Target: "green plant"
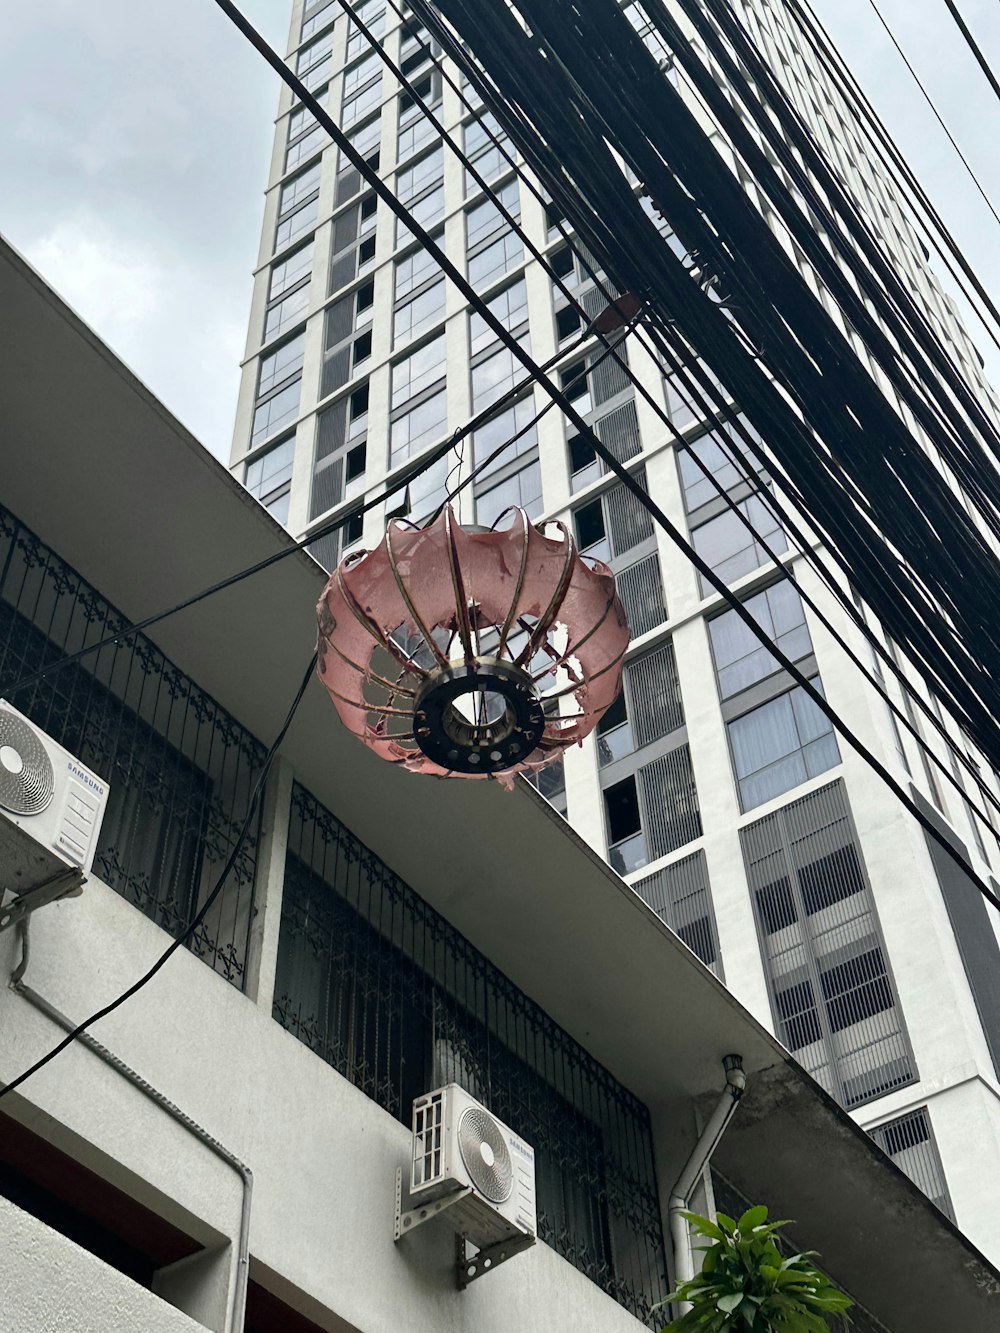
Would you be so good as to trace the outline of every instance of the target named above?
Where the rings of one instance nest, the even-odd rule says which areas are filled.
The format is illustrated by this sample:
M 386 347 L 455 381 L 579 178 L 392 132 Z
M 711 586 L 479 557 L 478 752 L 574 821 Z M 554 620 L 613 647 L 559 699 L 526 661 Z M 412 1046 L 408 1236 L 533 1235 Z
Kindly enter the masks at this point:
M 667 1327 L 676 1333 L 829 1333 L 831 1317 L 842 1327 L 848 1323 L 845 1312 L 854 1303 L 810 1262 L 815 1250 L 783 1257 L 774 1238 L 787 1221 L 767 1222 L 767 1207 L 757 1206 L 744 1213 L 737 1221 L 719 1212 L 715 1222 L 693 1213 L 684 1214 L 696 1232 L 713 1242 L 696 1248 L 705 1252 L 701 1272 L 668 1296 L 665 1301 L 690 1301 L 692 1309 Z

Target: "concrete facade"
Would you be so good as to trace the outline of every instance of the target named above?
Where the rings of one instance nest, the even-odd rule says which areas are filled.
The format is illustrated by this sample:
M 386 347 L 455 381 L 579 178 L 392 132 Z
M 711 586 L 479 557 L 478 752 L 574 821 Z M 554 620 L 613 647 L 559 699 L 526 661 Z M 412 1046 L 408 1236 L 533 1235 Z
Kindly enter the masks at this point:
M 768 799 L 742 803 L 734 773 L 732 715 L 720 701 L 710 626 L 725 608 L 720 596 L 703 597 L 691 565 L 658 531 L 653 540 L 665 610 L 658 622 L 635 636 L 628 661 L 636 664 L 671 645 L 691 765 L 684 797 L 697 807 L 697 821 L 666 850 L 652 848 L 650 827 L 661 816 L 647 795 L 639 832 L 646 842 L 614 844 L 599 736 L 569 754 L 551 797 L 587 845 L 617 866 L 641 894 L 703 852 L 710 894 L 713 941 L 699 950 L 760 1023 L 777 1033 L 821 1079 L 820 1059 L 845 1064 L 835 1033 L 826 1035 L 825 1056 L 810 1042 L 762 951 L 762 909 L 756 910 L 741 840 L 773 816 L 841 779 L 871 900 L 879 973 L 908 1071 L 895 1087 L 842 1096 L 836 1076 L 825 1081 L 863 1127 L 878 1130 L 917 1115 L 929 1160 L 937 1153 L 950 1207 L 961 1228 L 990 1255 L 1000 1255 L 1000 1234 L 983 1177 L 1000 1169 L 1000 1082 L 991 1044 L 1000 1034 L 981 1008 L 922 833 L 861 759 L 841 742 L 812 777 L 790 781 Z M 473 415 L 479 351 L 472 347 L 468 312 L 451 285 L 415 335 L 400 333 L 399 264 L 410 253 L 387 210 L 338 171 L 338 154 L 321 132 L 304 130 L 284 89 L 279 107 L 231 468 L 296 536 L 304 536 L 363 494 L 377 495 L 400 467 Z M 747 26 L 858 200 L 958 364 L 986 402 L 994 402 L 974 348 L 926 259 L 898 192 L 873 163 L 855 119 L 798 38 L 784 5 L 749 0 L 740 7 Z M 399 100 L 391 76 L 370 58 L 339 7 L 295 2 L 288 57 L 378 160 L 382 178 L 406 186 L 408 167 L 430 161 L 437 139 Z M 831 702 L 893 775 L 934 802 L 981 876 L 1000 868 L 998 837 L 938 772 L 935 793 L 916 742 L 906 734 L 897 742 L 889 712 L 824 628 L 804 610 L 815 668 Z M 511 488 L 504 501 L 530 500 L 530 513 L 580 524 L 583 511 L 612 492 L 611 479 L 576 470 L 560 415 L 551 412 L 537 424 L 537 446 L 494 475 Z M 634 407 L 637 453 L 651 492 L 677 526 L 695 528 L 673 439 L 649 404 L 626 389 L 591 407 L 592 422 Z M 443 337 L 440 377 L 447 415 L 409 457 L 392 460 L 393 377 L 412 350 L 424 348 Z M 391 7 L 372 0 L 359 11 L 427 93 L 445 125 L 470 151 L 477 151 L 476 116 L 415 52 Z M 552 281 L 537 261 L 516 255 L 480 285 L 487 299 L 523 287 L 524 321 L 535 360 L 544 362 L 560 348 Z M 439 199 L 418 192 L 452 259 L 474 266 L 481 242 L 469 236 L 479 194 L 465 192 L 461 164 L 446 147 L 441 158 Z M 301 335 L 301 374 L 293 402 L 273 429 L 262 427 L 262 367 Z M 269 337 L 275 270 L 311 236 L 313 251 L 294 317 Z M 871 650 L 801 555 L 791 549 L 781 559 L 865 662 Z M 315 167 L 316 204 L 292 241 L 274 240 L 289 212 L 285 190 Z M 550 257 L 564 245 L 523 183 L 518 193 L 522 227 Z M 354 540 L 373 546 L 383 533 L 383 511 L 376 507 L 340 545 L 313 548 L 326 567 Z M 658 369 L 642 349 L 629 343 L 630 368 L 669 411 L 671 402 Z M 775 586 L 775 568 L 762 556 L 731 580 L 743 598 Z M 462 517 L 493 522 L 496 505 L 484 486 L 458 497 Z M 637 783 L 652 751 L 637 745 L 615 771 Z M 994 797 L 1000 796 L 998 777 L 951 726 Z M 861 963 L 848 959 L 850 1002 L 864 1007 Z M 519 180 L 498 160 L 488 175 L 494 189 L 515 189 Z M 467 476 L 478 447 L 474 440 L 454 463 L 453 481 Z M 411 499 L 410 518 L 426 517 L 442 493 Z M 367 394 L 367 416 L 353 435 L 350 417 L 358 392 Z M 812 1014 L 821 1015 L 826 972 L 812 978 Z M 332 456 L 344 461 L 344 484 L 325 489 Z M 703 424 L 677 418 L 687 441 L 703 439 Z M 899 707 L 912 706 L 890 675 L 888 690 Z M 927 688 L 911 671 L 908 690 L 926 702 Z M 357 229 L 357 260 L 345 263 L 351 226 Z M 981 928 L 1000 939 L 1000 924 L 990 909 Z M 263 485 L 268 457 L 285 461 Z M 931 749 L 946 764 L 944 744 L 935 736 Z M 577 274 L 566 279 L 583 293 L 589 284 Z M 526 398 L 536 411 L 545 401 L 538 390 Z

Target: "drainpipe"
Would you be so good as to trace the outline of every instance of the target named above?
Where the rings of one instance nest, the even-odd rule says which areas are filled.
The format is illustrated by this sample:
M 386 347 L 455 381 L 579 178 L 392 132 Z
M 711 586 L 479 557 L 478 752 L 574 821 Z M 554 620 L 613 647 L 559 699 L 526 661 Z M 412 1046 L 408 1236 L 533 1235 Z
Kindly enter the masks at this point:
M 251 1170 L 208 1132 L 87 1031 L 76 1039 L 105 1063 L 115 1070 L 208 1148 L 240 1176 L 242 1185 L 242 1201 L 238 1243 L 238 1262 L 235 1290 L 227 1326 L 230 1333 L 242 1333 L 244 1328 L 249 1265 L 249 1241 L 253 1178 Z M 29 957 L 29 921 L 27 917 L 18 924 L 22 947 L 22 956 L 10 979 L 10 988 L 68 1033 L 78 1025 L 23 981 Z
M 683 1213 L 689 1208 L 690 1198 L 735 1112 L 747 1085 L 740 1055 L 728 1055 L 722 1059 L 726 1077 L 725 1087 L 669 1197 L 668 1214 L 674 1264 L 674 1289 L 694 1277 L 693 1254 L 689 1224 Z M 692 1308 L 689 1302 L 677 1302 L 677 1313 L 682 1315 Z

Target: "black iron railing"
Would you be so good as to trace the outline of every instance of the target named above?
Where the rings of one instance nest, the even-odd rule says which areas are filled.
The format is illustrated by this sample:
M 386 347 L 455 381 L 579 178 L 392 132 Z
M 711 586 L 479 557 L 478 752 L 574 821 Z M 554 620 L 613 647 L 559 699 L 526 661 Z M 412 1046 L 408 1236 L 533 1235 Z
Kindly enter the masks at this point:
M 171 934 L 178 936 L 216 880 L 246 816 L 251 785 L 265 753 L 263 747 L 143 636 L 127 637 L 28 686 L 18 683 L 71 653 L 124 629 L 128 622 L 85 581 L 6 510 L 0 507 L 0 695 L 107 782 L 111 790 L 92 872 Z M 189 942 L 190 949 L 236 986 L 243 986 L 260 820 L 255 821 L 221 896 Z
M 539 1236 L 641 1320 L 656 1322 L 650 1308 L 666 1294 L 664 1250 L 647 1109 L 564 1031 L 300 786 L 293 792 L 273 1013 L 279 1022 L 381 1106 L 409 1126 L 413 1097 L 454 1080 L 535 1147 Z

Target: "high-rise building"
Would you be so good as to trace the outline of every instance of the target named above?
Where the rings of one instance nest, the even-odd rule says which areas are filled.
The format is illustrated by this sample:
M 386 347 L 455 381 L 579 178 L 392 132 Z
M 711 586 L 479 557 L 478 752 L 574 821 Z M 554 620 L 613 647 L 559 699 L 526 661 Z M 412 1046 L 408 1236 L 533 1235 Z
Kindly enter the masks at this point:
M 510 504 L 572 524 L 581 547 L 611 564 L 633 631 L 621 698 L 591 739 L 539 779 L 542 792 L 890 1155 L 978 1243 L 998 1254 L 985 1181 L 1000 1168 L 1000 950 L 996 914 L 859 757 L 840 743 L 829 721 L 690 566 L 556 411 L 529 427 L 458 496 L 461 517 L 490 525 Z M 608 361 L 593 371 L 574 347 L 582 319 L 423 114 L 420 102 L 402 90 L 336 0 L 294 0 L 289 62 L 510 330 L 543 363 L 567 348 L 557 375 L 580 413 L 682 528 L 698 551 L 985 879 L 1000 868 L 1000 845 L 989 810 L 938 733 L 921 720 L 928 705 L 996 798 L 1000 782 L 906 660 L 886 678 L 887 692 L 921 738 L 919 745 L 810 612 L 760 544 L 764 542 L 823 608 L 836 629 L 882 674 L 857 626 L 825 588 L 769 508 L 767 476 L 749 474 L 642 347 L 627 343 L 629 367 L 683 434 L 683 449 L 622 368 Z M 521 380 L 521 368 L 309 115 L 282 89 L 231 469 L 297 537 L 391 486 L 402 470 Z M 919 300 L 929 322 L 986 405 L 994 403 L 975 349 L 931 268 L 898 189 L 872 156 L 855 115 L 807 44 L 785 0 L 743 0 L 742 19 Z M 412 17 L 403 22 L 393 0 L 364 0 L 355 9 L 591 317 L 605 304 L 557 216 L 529 187 L 497 122 Z M 472 467 L 527 424 L 546 401 L 539 388 L 525 394 L 380 509 L 312 548 L 326 569 L 353 543 L 376 544 L 389 511 L 425 520 Z M 660 58 L 657 39 L 633 13 L 634 26 Z M 757 542 L 733 514 L 733 504 L 754 524 Z

